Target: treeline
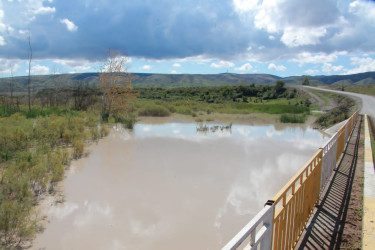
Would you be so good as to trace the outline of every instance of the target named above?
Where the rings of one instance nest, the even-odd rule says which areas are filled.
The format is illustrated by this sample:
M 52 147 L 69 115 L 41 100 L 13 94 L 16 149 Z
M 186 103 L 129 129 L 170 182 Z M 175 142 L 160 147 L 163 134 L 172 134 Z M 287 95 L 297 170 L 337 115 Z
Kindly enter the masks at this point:
M 73 87 L 63 88 L 62 87 L 46 89 L 41 90 L 31 96 L 31 102 L 32 106 L 36 106 L 39 111 L 39 106 L 43 109 L 58 108 L 81 111 L 85 111 L 91 109 L 96 109 L 95 105 L 99 105 L 103 91 L 97 87 L 91 87 L 87 82 L 81 81 L 76 81 Z M 28 98 L 26 94 L 22 93 L 17 93 L 16 95 L 12 94 L 4 95 L 0 96 L 0 116 L 6 117 L 18 112 L 25 112 L 25 110 L 20 110 L 22 105 L 27 105 Z M 27 112 L 30 113 L 34 113 L 33 109 Z M 33 116 L 33 114 L 28 114 L 29 116 Z
M 159 99 L 167 101 L 184 100 L 184 99 L 200 101 L 210 103 L 221 103 L 225 101 L 242 102 L 248 102 L 249 98 L 253 98 L 254 102 L 261 102 L 264 100 L 270 100 L 280 98 L 296 98 L 296 90 L 288 91 L 287 90 L 283 81 L 279 80 L 275 85 L 267 85 L 257 86 L 254 84 L 246 85 L 215 87 L 200 87 L 178 88 L 136 88 L 135 91 L 139 92 L 139 97 L 147 99 Z

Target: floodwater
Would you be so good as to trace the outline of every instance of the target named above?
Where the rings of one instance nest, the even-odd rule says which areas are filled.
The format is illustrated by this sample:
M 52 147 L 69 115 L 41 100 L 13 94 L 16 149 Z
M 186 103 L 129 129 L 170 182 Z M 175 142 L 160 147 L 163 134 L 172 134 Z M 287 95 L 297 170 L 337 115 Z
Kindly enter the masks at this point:
M 34 242 L 32 249 L 217 249 L 221 247 L 237 233 L 263 206 L 306 162 L 328 138 L 312 128 L 284 127 L 276 129 L 274 125 L 234 125 L 229 129 L 217 129 L 198 132 L 196 123 L 176 123 L 154 124 L 139 123 L 131 133 L 119 126 L 115 127 L 109 136 L 99 141 L 88 157 L 74 161 L 62 184 L 65 200 L 62 204 L 47 207 L 46 212 L 48 222 L 44 231 Z

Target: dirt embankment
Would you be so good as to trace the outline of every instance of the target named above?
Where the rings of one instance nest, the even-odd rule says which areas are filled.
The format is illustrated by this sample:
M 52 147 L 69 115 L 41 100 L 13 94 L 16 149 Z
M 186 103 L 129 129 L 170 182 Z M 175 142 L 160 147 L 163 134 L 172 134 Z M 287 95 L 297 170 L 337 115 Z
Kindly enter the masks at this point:
M 337 103 L 333 98 L 314 93 L 310 90 L 302 87 L 303 86 L 297 86 L 296 88 L 306 96 L 311 102 L 313 106 L 316 106 L 321 107 L 321 110 L 324 111 L 330 110 L 336 107 L 337 107 Z

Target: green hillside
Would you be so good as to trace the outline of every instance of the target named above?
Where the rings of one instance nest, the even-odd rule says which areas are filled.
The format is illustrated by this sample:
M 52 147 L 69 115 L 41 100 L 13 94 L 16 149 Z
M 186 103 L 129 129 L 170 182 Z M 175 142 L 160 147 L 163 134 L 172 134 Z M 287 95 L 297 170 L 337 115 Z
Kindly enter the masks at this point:
M 137 87 L 165 87 L 169 88 L 176 87 L 222 86 L 235 86 L 240 84 L 249 85 L 253 83 L 259 85 L 273 84 L 278 80 L 283 80 L 288 85 L 297 85 L 301 84 L 305 76 L 293 76 L 282 78 L 274 75 L 264 74 L 235 74 L 231 73 L 217 74 L 158 74 L 132 73 L 133 85 Z M 97 85 L 98 73 L 79 73 L 75 74 L 46 75 L 36 76 L 32 76 L 32 85 L 33 91 L 37 91 L 41 89 L 59 87 L 67 87 L 74 86 L 76 81 L 84 81 L 93 86 Z M 352 85 L 375 84 L 375 72 L 367 72 L 363 73 L 350 75 L 322 76 L 309 76 L 310 85 Z M 22 77 L 6 78 L 0 78 L 0 92 L 8 92 L 9 87 L 9 83 L 13 82 L 14 92 L 24 92 L 27 88 L 27 76 Z

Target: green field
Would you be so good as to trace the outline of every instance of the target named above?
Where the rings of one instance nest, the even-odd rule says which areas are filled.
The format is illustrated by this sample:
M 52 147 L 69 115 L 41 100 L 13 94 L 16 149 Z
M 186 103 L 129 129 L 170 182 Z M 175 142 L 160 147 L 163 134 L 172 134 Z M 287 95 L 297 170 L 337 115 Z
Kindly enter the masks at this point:
M 338 90 L 342 90 L 344 87 L 344 91 L 350 92 L 363 94 L 375 96 L 375 84 L 370 84 L 368 85 L 353 85 L 335 86 L 330 86 L 330 89 Z

